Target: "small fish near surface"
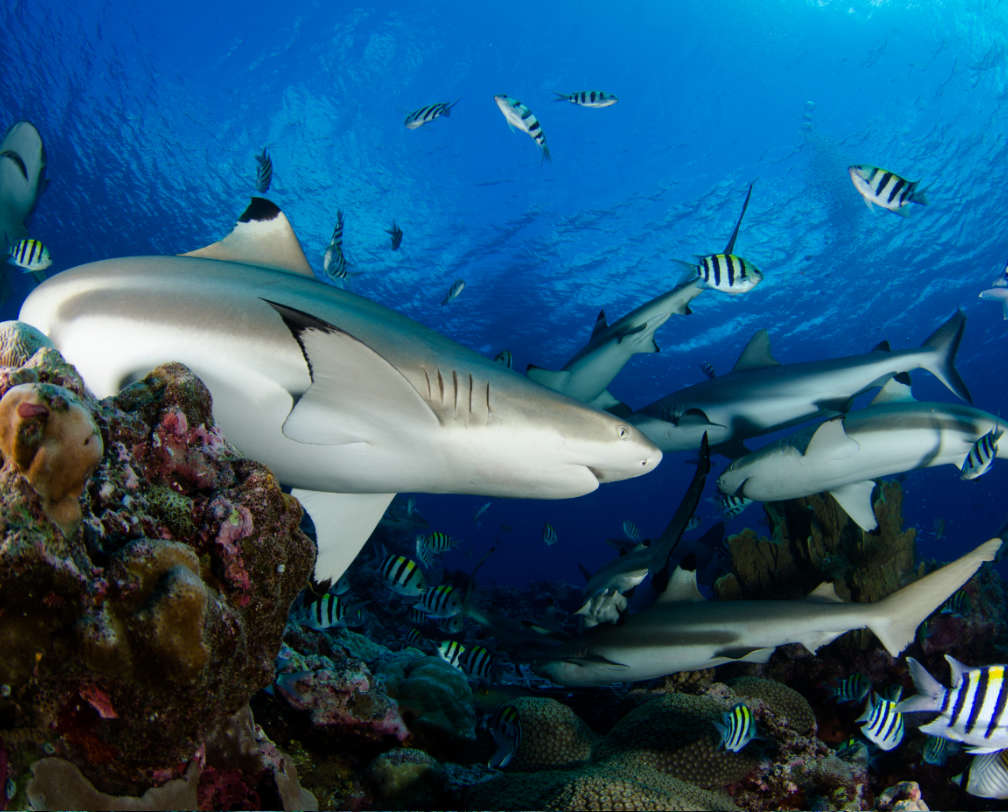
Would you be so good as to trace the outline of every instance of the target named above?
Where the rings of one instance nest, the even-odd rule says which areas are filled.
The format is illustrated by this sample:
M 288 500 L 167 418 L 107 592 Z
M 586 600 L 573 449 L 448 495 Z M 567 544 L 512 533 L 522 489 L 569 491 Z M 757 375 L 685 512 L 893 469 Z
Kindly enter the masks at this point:
M 338 209 L 335 226 L 323 258 L 323 271 L 328 280 L 341 287 L 350 274 L 347 267 L 347 262 L 344 255 L 342 245 L 343 241 L 344 221 L 343 212 Z
M 543 541 L 547 546 L 551 546 L 557 543 L 558 539 L 558 534 L 554 527 L 550 523 L 545 523 L 543 529 Z
M 31 238 L 24 238 L 13 244 L 9 250 L 8 261 L 25 272 L 39 273 L 50 267 L 52 263 L 51 255 L 46 247 L 41 241 Z
M 427 105 L 412 112 L 407 115 L 404 122 L 407 129 L 416 129 L 442 116 L 449 117 L 452 108 L 458 103 L 459 99 L 451 103 L 436 103 Z
M 998 426 L 977 439 L 967 455 L 960 469 L 962 479 L 969 480 L 976 479 L 990 470 L 997 455 L 999 439 L 1003 433 L 1002 429 Z
M 756 737 L 755 721 L 751 710 L 745 703 L 739 702 L 723 714 L 722 720 L 713 723 L 720 735 L 719 747 L 731 752 L 740 752 L 751 741 Z
M 577 106 L 592 108 L 603 108 L 615 104 L 618 100 L 617 96 L 600 91 L 577 91 L 572 93 L 566 94 L 555 92 L 555 101 L 566 101 Z
M 945 654 L 951 673 L 951 687 L 947 689 L 940 683 L 914 658 L 907 657 L 910 674 L 918 694 L 900 702 L 900 710 L 905 713 L 920 712 L 938 712 L 938 717 L 920 727 L 921 732 L 947 738 L 968 745 L 967 752 L 972 754 L 989 753 L 1008 748 L 1008 684 L 1005 680 L 1005 665 L 992 665 L 972 668 Z
M 386 233 L 390 235 L 391 243 L 391 250 L 398 250 L 402 242 L 403 236 L 403 232 L 401 228 L 400 229 L 394 220 L 391 228 L 386 230 Z
M 495 101 L 511 128 L 520 130 L 526 133 L 537 143 L 541 150 L 543 160 L 551 160 L 549 149 L 546 144 L 546 137 L 537 118 L 525 104 L 505 94 L 499 94 L 494 96 Z
M 884 698 L 873 692 L 871 697 L 863 713 L 856 721 L 865 723 L 860 727 L 863 735 L 883 750 L 888 751 L 893 749 L 900 744 L 904 735 L 905 727 L 902 715 L 897 707 L 897 702 L 892 699 Z
M 273 164 L 266 147 L 264 147 L 261 153 L 255 156 L 257 164 L 256 183 L 256 191 L 263 194 L 269 190 L 272 178 L 273 170 Z
M 502 769 L 510 763 L 520 744 L 521 738 L 521 721 L 517 710 L 512 704 L 506 704 L 497 708 L 490 718 L 487 725 L 496 746 L 496 750 L 488 762 L 488 766 L 495 769 Z
M 461 279 L 457 279 L 451 286 L 447 294 L 441 302 L 441 306 L 443 306 L 459 296 L 465 286 L 465 281 Z
M 751 182 L 741 211 L 732 234 L 723 252 L 699 257 L 696 265 L 683 263 L 695 269 L 696 278 L 703 286 L 728 294 L 737 295 L 749 292 L 763 280 L 762 272 L 749 261 L 733 253 L 740 226 L 750 200 L 753 185 Z
M 905 217 L 909 214 L 909 203 L 926 205 L 928 201 L 923 190 L 918 190 L 918 182 L 912 182 L 884 169 L 869 165 L 852 165 L 847 168 L 854 187 L 861 195 L 869 209 L 876 205 Z

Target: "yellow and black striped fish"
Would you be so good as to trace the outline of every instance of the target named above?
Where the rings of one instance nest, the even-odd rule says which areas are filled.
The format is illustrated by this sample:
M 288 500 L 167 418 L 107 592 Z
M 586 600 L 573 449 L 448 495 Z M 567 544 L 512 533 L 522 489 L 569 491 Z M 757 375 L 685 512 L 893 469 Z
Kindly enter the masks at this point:
M 24 238 L 13 244 L 9 250 L 9 262 L 27 272 L 37 273 L 43 271 L 52 265 L 52 261 L 49 251 L 41 241 L 31 238 Z
M 555 92 L 555 101 L 566 101 L 578 106 L 593 108 L 601 108 L 610 106 L 616 103 L 619 99 L 615 95 L 609 94 L 602 91 L 577 91 L 572 93 L 566 94 Z
M 539 145 L 544 160 L 551 160 L 549 149 L 546 144 L 546 137 L 537 118 L 525 104 L 505 94 L 499 94 L 494 96 L 495 101 L 510 126 L 526 133 Z
M 420 596 L 426 589 L 425 579 L 422 571 L 416 562 L 404 556 L 390 553 L 383 562 L 380 572 L 388 588 L 394 592 L 409 597 Z
M 887 699 L 873 692 L 863 713 L 858 717 L 856 721 L 865 723 L 860 728 L 864 736 L 885 751 L 893 750 L 902 741 L 905 730 L 903 718 L 894 699 Z
M 713 722 L 721 736 L 719 746 L 726 750 L 733 752 L 739 752 L 756 736 L 755 723 L 752 712 L 745 703 L 739 702 L 728 711 L 724 713 L 721 722 Z
M 442 619 L 454 617 L 462 611 L 462 599 L 457 589 L 450 584 L 441 584 L 436 587 L 427 589 L 421 597 L 415 608 L 433 618 Z
M 869 165 L 850 165 L 848 170 L 853 184 L 870 210 L 874 204 L 905 217 L 909 212 L 907 207 L 913 202 L 924 206 L 928 202 L 923 190 L 918 190 L 918 182 L 912 182 L 884 169 Z
M 466 648 L 462 643 L 457 640 L 444 640 L 438 647 L 438 653 L 441 658 L 457 669 L 461 670 L 461 660 Z

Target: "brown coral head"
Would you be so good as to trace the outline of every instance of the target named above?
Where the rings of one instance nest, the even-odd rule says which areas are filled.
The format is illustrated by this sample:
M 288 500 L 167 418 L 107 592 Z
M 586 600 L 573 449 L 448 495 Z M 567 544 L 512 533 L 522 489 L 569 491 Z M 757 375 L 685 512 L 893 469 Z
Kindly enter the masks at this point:
M 41 498 L 45 514 L 69 536 L 74 533 L 81 516 L 79 498 L 88 478 L 102 457 L 104 449 L 102 439 L 90 410 L 69 390 L 51 384 L 31 383 L 11 387 L 0 400 L 0 451 L 6 463 L 12 463 L 29 482 Z

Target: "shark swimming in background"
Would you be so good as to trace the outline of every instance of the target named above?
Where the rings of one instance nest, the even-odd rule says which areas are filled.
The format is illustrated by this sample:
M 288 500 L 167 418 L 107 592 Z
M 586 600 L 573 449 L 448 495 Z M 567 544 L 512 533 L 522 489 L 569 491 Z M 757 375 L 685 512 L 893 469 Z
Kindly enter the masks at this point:
M 748 452 L 742 441 L 818 416 L 847 411 L 854 396 L 884 384 L 890 377 L 919 368 L 928 370 L 952 392 L 969 403 L 971 394 L 953 365 L 965 326 L 965 316 L 959 311 L 932 333 L 918 349 L 892 351 L 886 341 L 867 354 L 792 364 L 780 364 L 771 354 L 769 337 L 765 329 L 756 333 L 742 352 L 732 371 L 674 392 L 634 412 L 628 419 L 665 451 L 696 449 L 701 434 L 707 433 L 713 448 L 734 457 Z
M 450 492 L 537 498 L 569 498 L 593 491 L 602 483 L 646 474 L 658 464 L 662 454 L 636 430 L 619 419 L 562 396 L 377 303 L 316 280 L 286 216 L 270 201 L 255 197 L 230 234 L 221 241 L 181 256 L 153 256 L 103 260 L 67 270 L 37 287 L 24 302 L 19 318 L 46 333 L 98 397 L 111 396 L 161 363 L 178 360 L 192 369 L 210 389 L 216 423 L 242 453 L 267 465 L 301 502 L 314 521 L 318 539 L 317 578 L 338 578 L 355 557 L 396 492 Z
M 599 626 L 559 647 L 535 665 L 537 672 L 559 683 L 571 686 L 587 686 L 652 679 L 675 673 L 708 668 L 731 662 L 766 662 L 777 646 L 801 642 L 811 653 L 849 630 L 869 627 L 893 658 L 913 641 L 917 626 L 970 578 L 984 562 L 993 561 L 1003 541 L 996 538 L 875 603 L 840 602 L 832 585 L 823 583 L 804 600 L 705 600 L 698 590 L 695 571 L 677 567 L 655 605 L 630 617 L 618 626 Z
M 642 305 L 610 325 L 606 320 L 604 310 L 600 311 L 588 343 L 564 364 L 561 370 L 550 370 L 529 364 L 526 375 L 536 382 L 598 408 L 609 408 L 620 403 L 606 388 L 634 354 L 660 352 L 654 333 L 674 315 L 689 315 L 689 303 L 707 288 L 718 286 L 702 278 L 702 264 L 696 276 Z M 748 205 L 752 189 L 751 183 L 744 204 L 723 255 L 737 259 L 732 254 L 742 220 Z M 702 430 L 687 447 L 697 448 Z M 731 286 L 726 281 L 720 289 L 727 291 Z
M 978 439 L 998 428 L 1001 422 L 997 416 L 964 404 L 914 401 L 907 387 L 894 379 L 885 384 L 870 406 L 823 422 L 810 435 L 805 431 L 735 460 L 718 480 L 718 488 L 723 494 L 741 496 L 760 501 L 777 501 L 828 492 L 861 528 L 868 531 L 878 526 L 870 498 L 877 478 L 921 468 L 949 464 L 961 469 Z M 1008 447 L 995 449 L 998 457 L 1008 456 Z
M 36 127 L 29 121 L 18 121 L 9 128 L 0 143 L 0 234 L 3 238 L 0 248 L 9 249 L 28 235 L 26 221 L 36 205 L 38 197 L 49 183 L 45 177 L 46 153 L 41 137 Z M 43 270 L 36 270 L 32 273 L 39 282 L 46 276 Z

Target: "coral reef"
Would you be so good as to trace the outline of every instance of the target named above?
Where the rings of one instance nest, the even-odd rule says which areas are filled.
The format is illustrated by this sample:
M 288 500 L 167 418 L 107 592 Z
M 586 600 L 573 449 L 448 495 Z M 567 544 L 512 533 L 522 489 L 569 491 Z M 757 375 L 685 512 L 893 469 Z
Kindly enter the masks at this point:
M 37 767 L 35 787 L 46 786 L 45 776 L 71 773 L 65 762 L 73 763 L 97 792 L 140 799 L 151 788 L 181 777 L 193 760 L 201 760 L 213 731 L 226 728 L 255 692 L 272 682 L 274 661 L 290 603 L 311 572 L 315 547 L 299 529 L 301 510 L 264 467 L 241 457 L 213 427 L 209 394 L 201 382 L 179 364 L 162 366 L 115 397 L 98 402 L 88 394 L 74 369 L 24 325 L 0 324 L 0 395 L 31 393 L 6 409 L 23 420 L 0 474 L 0 637 L 5 655 L 0 661 L 0 737 L 9 752 L 14 774 L 27 775 L 28 765 L 43 755 L 58 758 Z M 94 462 L 83 463 L 80 448 L 91 426 L 97 426 L 104 452 L 80 494 L 45 488 L 17 449 L 30 447 L 31 421 L 41 417 L 40 404 L 49 410 L 36 454 L 81 460 L 72 478 L 77 481 Z M 54 435 L 46 426 L 65 416 L 74 430 Z M 65 521 L 70 502 L 79 513 L 79 521 Z M 61 805 L 82 808 L 86 803 L 67 799 Z
M 376 800 L 385 808 L 422 808 L 434 806 L 443 795 L 446 783 L 443 769 L 436 760 L 421 750 L 410 748 L 402 748 L 379 755 L 367 768 L 368 779 L 374 788 Z
M 816 717 L 811 705 L 801 693 L 776 680 L 757 677 L 740 677 L 730 681 L 729 685 L 735 695 L 750 702 L 758 699 L 765 703 L 784 724 L 802 736 L 814 735 L 816 728 Z

